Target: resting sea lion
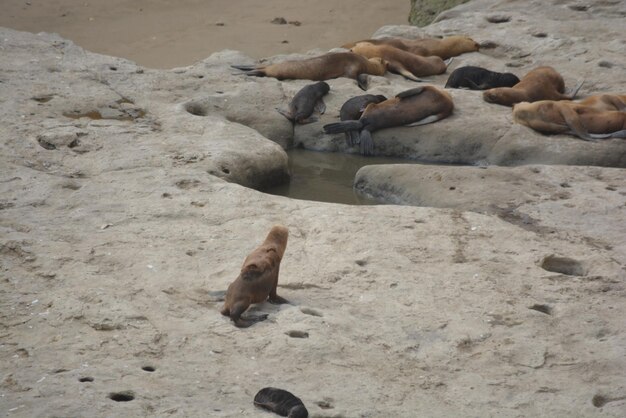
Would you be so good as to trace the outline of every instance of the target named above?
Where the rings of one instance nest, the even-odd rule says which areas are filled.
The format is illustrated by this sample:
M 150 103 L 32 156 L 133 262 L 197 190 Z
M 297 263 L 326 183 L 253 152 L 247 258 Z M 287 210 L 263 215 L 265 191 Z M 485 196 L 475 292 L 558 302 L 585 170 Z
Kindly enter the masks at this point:
M 515 122 L 522 124 L 542 133 L 554 134 L 571 133 L 585 140 L 591 140 L 618 137 L 622 138 L 626 137 L 626 112 L 600 110 L 570 101 L 554 101 L 547 100 L 530 103 L 524 101 L 513 106 L 513 117 Z
M 356 96 L 346 101 L 342 106 L 340 110 L 340 121 L 353 120 L 358 120 L 361 116 L 367 105 L 371 103 L 379 103 L 388 99 L 382 95 L 375 95 L 367 94 L 369 95 Z M 345 133 L 346 139 L 349 145 L 352 146 L 358 141 L 358 132 L 354 131 L 349 131 Z
M 289 302 L 276 294 L 280 263 L 286 248 L 288 237 L 288 230 L 283 226 L 275 225 L 270 231 L 262 245 L 249 254 L 244 261 L 240 274 L 228 287 L 226 294 L 224 306 L 221 311 L 222 315 L 229 316 L 236 326 L 244 328 L 267 318 L 267 315 L 254 318 L 243 319 L 241 316 L 251 304 L 263 302 L 268 299 L 270 303 L 280 304 Z
M 456 69 L 452 72 L 445 85 L 446 88 L 466 88 L 472 90 L 482 90 L 500 87 L 511 87 L 520 82 L 518 77 L 511 73 L 500 73 L 491 71 L 480 67 L 472 66 L 465 66 Z
M 409 79 L 416 81 L 424 81 L 417 77 L 423 76 L 427 76 L 440 74 L 446 71 L 447 65 L 440 57 L 436 56 L 423 57 L 394 47 L 389 45 L 376 45 L 366 42 L 359 42 L 350 50 L 355 53 L 371 59 L 377 57 L 382 59 L 388 63 L 389 70 L 400 74 Z
M 361 131 L 359 136 L 361 152 L 367 155 L 373 154 L 373 140 L 370 132 L 380 129 L 398 126 L 416 126 L 434 122 L 449 116 L 453 110 L 454 106 L 451 96 L 446 92 L 431 86 L 422 86 L 399 93 L 394 98 L 378 103 L 368 104 L 359 120 L 347 121 L 329 124 L 323 127 L 324 131 L 329 134 L 353 131 Z
M 322 115 L 325 111 L 326 107 L 322 97 L 329 92 L 330 87 L 325 81 L 321 81 L 306 86 L 296 93 L 289 105 L 289 110 L 285 111 L 277 108 L 277 111 L 291 121 L 296 123 L 303 124 L 311 123 L 318 120 L 317 116 L 312 116 L 313 112 L 317 111 Z
M 256 395 L 254 399 L 254 405 L 271 411 L 281 416 L 285 416 L 289 418 L 308 418 L 308 412 L 303 403 L 300 399 L 288 391 L 271 387 L 267 387 L 260 390 Z
M 572 100 L 582 85 L 581 81 L 571 94 L 564 94 L 564 81 L 562 77 L 554 68 L 547 66 L 542 66 L 532 70 L 523 77 L 520 82 L 510 88 L 504 87 L 486 90 L 483 94 L 484 100 L 491 103 L 495 103 L 507 106 L 511 106 L 520 102 L 533 102 L 541 100 Z
M 265 66 L 232 66 L 245 72 L 246 76 L 273 77 L 280 80 L 287 79 L 305 79 L 317 81 L 321 81 L 341 77 L 346 77 L 356 79 L 359 87 L 365 90 L 367 86 L 367 74 L 382 76 L 386 71 L 386 63 L 379 58 L 367 59 L 360 55 L 349 52 L 327 53 L 317 57 L 301 60 L 293 60 Z
M 460 55 L 467 52 L 474 52 L 479 50 L 479 44 L 469 37 L 461 36 L 451 36 L 442 39 L 436 38 L 411 39 L 396 37 L 389 37 L 377 39 L 372 39 L 359 41 L 343 45 L 343 47 L 349 49 L 361 42 L 368 42 L 377 45 L 388 45 L 422 56 L 438 56 L 443 59 Z
M 588 106 L 600 110 L 605 110 L 626 111 L 626 95 L 602 94 L 598 95 L 590 96 L 577 102 L 582 105 Z

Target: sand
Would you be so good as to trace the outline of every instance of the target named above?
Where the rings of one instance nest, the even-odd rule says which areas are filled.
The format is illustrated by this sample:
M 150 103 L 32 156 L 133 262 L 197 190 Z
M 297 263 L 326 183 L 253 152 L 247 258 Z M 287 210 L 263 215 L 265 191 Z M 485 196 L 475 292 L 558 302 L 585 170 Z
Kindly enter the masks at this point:
M 45 1 L 3 0 L 0 26 L 37 33 L 42 31 L 58 33 L 90 51 L 130 59 L 143 66 L 154 68 L 170 68 L 190 65 L 195 62 L 223 49 L 240 50 L 257 59 L 284 53 L 304 52 L 315 48 L 330 49 L 349 41 L 368 37 L 382 25 L 407 23 L 410 5 L 409 0 L 388 0 L 373 4 L 355 0 L 324 0 L 310 1 L 277 0 L 269 1 L 241 0 L 237 1 L 217 0 L 206 2 L 195 0 L 117 0 L 101 1 L 67 0 Z M 281 17 L 291 23 L 277 24 L 270 21 Z

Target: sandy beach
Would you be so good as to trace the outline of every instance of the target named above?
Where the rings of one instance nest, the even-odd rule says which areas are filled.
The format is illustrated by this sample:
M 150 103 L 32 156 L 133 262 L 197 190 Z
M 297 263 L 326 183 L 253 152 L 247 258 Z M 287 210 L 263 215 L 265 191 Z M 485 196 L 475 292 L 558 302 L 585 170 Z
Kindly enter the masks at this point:
M 316 48 L 329 49 L 348 41 L 368 37 L 383 25 L 407 24 L 410 5 L 409 0 L 390 0 L 373 4 L 354 0 L 321 0 L 313 2 L 300 0 L 277 0 L 260 2 L 252 0 L 215 0 L 208 2 L 193 0 L 170 1 L 166 0 L 113 0 L 105 2 L 73 0 L 38 1 L 4 0 L 0 17 L 0 26 L 37 33 L 42 31 L 58 33 L 90 51 L 126 58 L 151 68 L 170 68 L 189 65 L 223 49 L 240 50 L 257 59 L 278 54 L 302 52 Z M 276 18 L 283 18 L 287 23 L 270 23 Z

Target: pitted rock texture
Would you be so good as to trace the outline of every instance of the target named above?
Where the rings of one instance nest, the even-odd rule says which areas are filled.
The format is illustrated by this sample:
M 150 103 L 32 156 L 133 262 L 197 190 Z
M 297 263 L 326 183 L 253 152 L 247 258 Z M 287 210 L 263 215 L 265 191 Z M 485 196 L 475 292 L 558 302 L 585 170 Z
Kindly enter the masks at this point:
M 518 210 L 536 221 L 537 228 L 492 212 L 477 213 L 469 200 L 454 208 L 403 206 L 353 206 L 292 200 L 251 190 L 286 179 L 288 160 L 282 146 L 291 142 L 313 149 L 348 151 L 343 138 L 320 135 L 322 124 L 335 119 L 340 106 L 351 94 L 362 94 L 352 80 L 331 80 L 326 113 L 319 124 L 293 127 L 275 111 L 307 82 L 246 78 L 229 67 L 252 61 L 236 51 L 222 51 L 192 66 L 169 71 L 151 70 L 121 59 L 90 53 L 57 36 L 0 29 L 0 317 L 1 406 L 7 416 L 124 416 L 221 417 L 260 416 L 251 401 L 260 387 L 281 387 L 298 394 L 313 417 L 497 416 L 622 417 L 625 404 L 626 315 L 622 185 L 612 168 L 592 167 L 573 172 L 541 168 L 534 185 L 519 184 L 520 195 L 539 193 Z M 457 58 L 453 64 L 491 64 L 497 72 L 510 63 L 521 73 L 542 62 L 560 68 L 569 87 L 585 77 L 584 94 L 625 89 L 623 34 L 618 22 L 623 3 L 592 0 L 585 11 L 574 10 L 569 2 L 476 2 L 451 10 L 445 20 L 425 28 L 383 28 L 378 33 L 470 34 L 493 48 Z M 565 136 L 544 137 L 510 123 L 510 109 L 487 105 L 466 91 L 453 92 L 458 110 L 452 118 L 430 126 L 384 130 L 374 135 L 378 152 L 439 161 L 611 165 L 623 167 L 624 143 L 616 140 L 590 144 Z M 277 222 L 290 228 L 289 243 L 280 269 L 279 292 L 291 305 L 255 305 L 253 312 L 269 314 L 268 320 L 242 331 L 219 314 L 220 304 L 213 295 L 234 280 L 245 257 Z M 396 76 L 372 77 L 372 92 L 396 92 L 415 85 Z M 564 182 L 571 182 L 573 206 L 543 197 Z M 511 15 L 507 22 L 489 23 L 491 15 Z M 563 219 L 580 219 L 565 227 Z M 443 86 L 445 75 L 432 81 Z

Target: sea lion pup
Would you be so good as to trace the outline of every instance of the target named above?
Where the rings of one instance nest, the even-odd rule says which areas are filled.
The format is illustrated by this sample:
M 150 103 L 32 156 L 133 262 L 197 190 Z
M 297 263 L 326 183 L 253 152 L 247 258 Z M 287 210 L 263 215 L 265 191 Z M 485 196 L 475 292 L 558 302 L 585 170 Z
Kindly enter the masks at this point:
M 447 81 L 445 87 L 448 88 L 466 88 L 472 90 L 483 90 L 500 87 L 511 87 L 520 82 L 519 78 L 515 75 L 511 73 L 499 73 L 488 70 L 481 67 L 471 66 L 465 66 L 456 69 L 452 72 Z
M 255 323 L 266 319 L 268 315 L 244 319 L 240 317 L 252 303 L 264 302 L 267 298 L 270 303 L 276 304 L 289 303 L 285 299 L 277 295 L 277 286 L 280 263 L 285 251 L 288 239 L 288 229 L 283 226 L 277 225 L 272 227 L 263 244 L 250 253 L 244 261 L 240 274 L 228 287 L 225 298 L 225 303 L 221 311 L 222 315 L 229 316 L 237 327 L 245 328 Z
M 478 51 L 480 47 L 478 43 L 466 36 L 451 36 L 441 39 L 435 38 L 412 39 L 396 37 L 390 37 L 375 39 L 363 40 L 343 45 L 344 48 L 350 49 L 360 42 L 368 42 L 377 45 L 389 45 L 420 56 L 437 56 L 443 59 L 447 59 L 465 53 Z
M 367 90 L 367 74 L 382 76 L 386 71 L 386 63 L 379 58 L 367 59 L 360 55 L 349 52 L 339 52 L 335 53 L 328 53 L 317 57 L 301 60 L 293 60 L 265 66 L 243 66 L 233 65 L 232 67 L 245 71 L 247 76 L 273 77 L 280 80 L 287 79 L 305 79 L 317 81 L 321 81 L 341 77 L 346 77 L 355 79 L 361 89 Z
M 353 120 L 358 120 L 361 116 L 367 105 L 371 103 L 379 103 L 388 99 L 382 95 L 373 95 L 369 94 L 354 97 L 346 101 L 342 106 L 340 110 L 340 121 Z M 359 136 L 357 131 L 349 131 L 345 133 L 347 143 L 351 146 L 356 144 Z
M 530 103 L 524 101 L 513 106 L 513 118 L 515 122 L 529 127 L 542 133 L 555 134 L 572 133 L 582 139 L 592 141 L 597 139 L 614 138 L 626 138 L 626 112 L 600 110 L 570 101 L 554 101 L 547 100 Z
M 288 111 L 277 108 L 276 109 L 280 114 L 284 116 L 289 120 L 296 123 L 303 124 L 311 123 L 318 120 L 318 116 L 312 116 L 313 112 L 317 111 L 321 114 L 325 113 L 326 107 L 322 97 L 329 92 L 330 87 L 325 81 L 321 81 L 306 86 L 299 90 L 290 102 Z
M 520 82 L 510 88 L 506 87 L 496 88 L 487 90 L 483 93 L 483 97 L 486 102 L 510 106 L 520 102 L 533 102 L 541 100 L 569 100 L 573 99 L 583 83 L 579 83 L 572 93 L 568 94 L 564 94 L 564 81 L 562 77 L 554 68 L 547 66 L 542 66 L 532 70 L 523 77 Z
M 582 105 L 588 106 L 598 110 L 603 110 L 626 111 L 626 95 L 602 94 L 598 95 L 590 96 L 577 102 Z
M 371 132 L 381 129 L 398 126 L 416 126 L 434 122 L 449 116 L 453 110 L 454 106 L 451 96 L 446 92 L 431 86 L 422 86 L 399 93 L 394 98 L 378 103 L 368 104 L 359 120 L 346 121 L 328 124 L 322 127 L 327 134 L 333 134 L 352 131 L 360 131 L 359 139 L 361 152 L 366 155 L 373 154 L 374 145 Z
M 308 418 L 308 412 L 303 403 L 300 399 L 288 391 L 271 387 L 267 387 L 260 390 L 256 395 L 254 399 L 254 405 L 271 411 L 281 416 L 285 416 L 289 418 Z
M 447 65 L 439 56 L 432 56 L 424 57 L 407 52 L 389 45 L 377 45 L 367 42 L 359 42 L 350 50 L 355 53 L 371 59 L 377 57 L 382 59 L 388 63 L 388 69 L 414 81 L 424 81 L 417 77 L 435 75 L 446 72 Z

